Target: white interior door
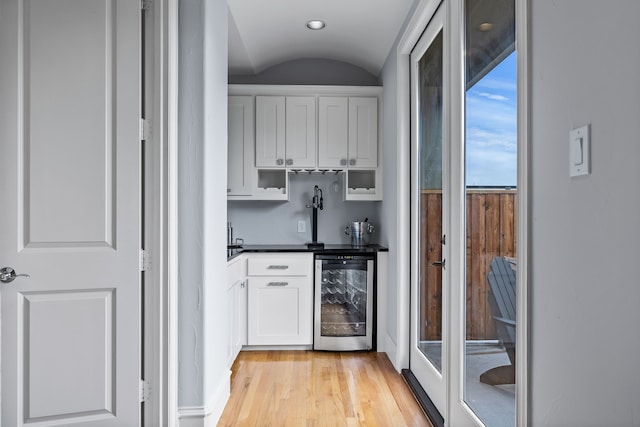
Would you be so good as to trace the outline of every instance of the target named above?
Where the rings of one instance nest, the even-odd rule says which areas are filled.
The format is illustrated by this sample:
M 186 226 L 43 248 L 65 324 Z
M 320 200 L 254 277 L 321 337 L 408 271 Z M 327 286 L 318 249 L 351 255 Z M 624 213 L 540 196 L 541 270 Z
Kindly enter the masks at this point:
M 140 2 L 117 0 L 0 0 L 0 187 L 0 267 L 10 267 L 31 277 L 18 277 L 10 283 L 0 283 L 1 311 L 1 422 L 2 426 L 47 425 L 134 426 L 140 424 L 139 384 L 140 374 L 140 295 L 138 253 L 140 246 Z

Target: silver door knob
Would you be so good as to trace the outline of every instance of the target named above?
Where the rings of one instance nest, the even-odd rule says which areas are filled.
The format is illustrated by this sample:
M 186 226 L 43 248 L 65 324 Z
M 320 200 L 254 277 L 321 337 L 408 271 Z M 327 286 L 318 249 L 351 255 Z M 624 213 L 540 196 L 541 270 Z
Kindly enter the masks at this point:
M 9 267 L 5 267 L 1 269 L 0 270 L 0 282 L 5 283 L 11 283 L 15 278 L 20 277 L 31 277 L 27 274 L 16 274 L 15 270 L 13 268 Z

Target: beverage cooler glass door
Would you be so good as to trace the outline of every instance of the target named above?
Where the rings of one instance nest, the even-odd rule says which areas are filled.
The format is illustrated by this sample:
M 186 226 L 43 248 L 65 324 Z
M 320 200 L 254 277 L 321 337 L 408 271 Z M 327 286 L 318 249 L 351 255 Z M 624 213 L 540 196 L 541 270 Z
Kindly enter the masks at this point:
M 316 255 L 315 286 L 314 349 L 338 351 L 365 350 L 372 350 L 373 311 L 374 258 L 370 256 L 346 255 Z

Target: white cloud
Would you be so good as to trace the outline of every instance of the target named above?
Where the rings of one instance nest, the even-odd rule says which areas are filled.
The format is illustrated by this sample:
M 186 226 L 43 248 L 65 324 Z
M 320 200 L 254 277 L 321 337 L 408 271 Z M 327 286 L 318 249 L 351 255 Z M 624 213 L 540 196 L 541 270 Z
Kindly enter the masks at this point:
M 506 97 L 501 95 L 489 93 L 487 92 L 477 92 L 476 94 L 481 97 L 483 97 L 487 98 L 491 100 L 500 101 L 507 101 L 510 99 Z

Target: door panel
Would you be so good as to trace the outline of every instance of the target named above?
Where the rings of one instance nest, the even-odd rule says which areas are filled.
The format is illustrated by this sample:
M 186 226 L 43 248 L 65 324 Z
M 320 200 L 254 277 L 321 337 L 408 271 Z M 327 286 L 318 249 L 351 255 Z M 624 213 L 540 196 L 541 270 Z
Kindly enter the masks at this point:
M 443 324 L 447 311 L 443 289 L 446 279 L 445 241 L 448 188 L 446 173 L 444 129 L 447 99 L 444 73 L 443 11 L 440 7 L 411 55 L 412 93 L 416 95 L 412 101 L 412 240 L 412 302 L 410 368 L 442 415 L 446 411 L 446 376 L 447 372 L 446 353 L 446 331 Z
M 113 240 L 111 224 L 113 219 L 112 169 L 116 135 L 113 111 L 115 96 L 113 58 L 116 30 L 111 1 L 100 0 L 78 1 L 61 0 L 45 1 L 26 0 L 22 4 L 24 10 L 22 30 L 18 30 L 24 40 L 21 97 L 23 120 L 19 130 L 21 146 L 24 156 L 23 183 L 24 193 L 20 195 L 25 208 L 23 229 L 24 243 L 27 248 L 47 246 L 70 247 L 104 245 L 110 246 Z M 82 203 L 83 209 L 77 209 L 77 203 Z
M 68 419 L 111 414 L 114 410 L 113 391 L 115 387 L 113 351 L 115 347 L 114 290 L 105 290 L 61 292 L 26 292 L 19 295 L 19 308 L 21 313 L 18 319 L 19 336 L 26 337 L 20 348 L 24 353 L 19 359 L 25 360 L 25 422 L 66 414 Z M 59 393 L 63 384 L 65 393 Z
M 121 0 L 0 0 L 0 56 L 2 60 L 0 110 L 0 192 L 4 201 L 0 214 L 0 267 L 8 266 L 31 276 L 0 284 L 2 397 L 1 425 L 70 425 L 131 426 L 139 424 L 140 334 L 140 276 L 137 257 L 140 246 L 140 4 Z

